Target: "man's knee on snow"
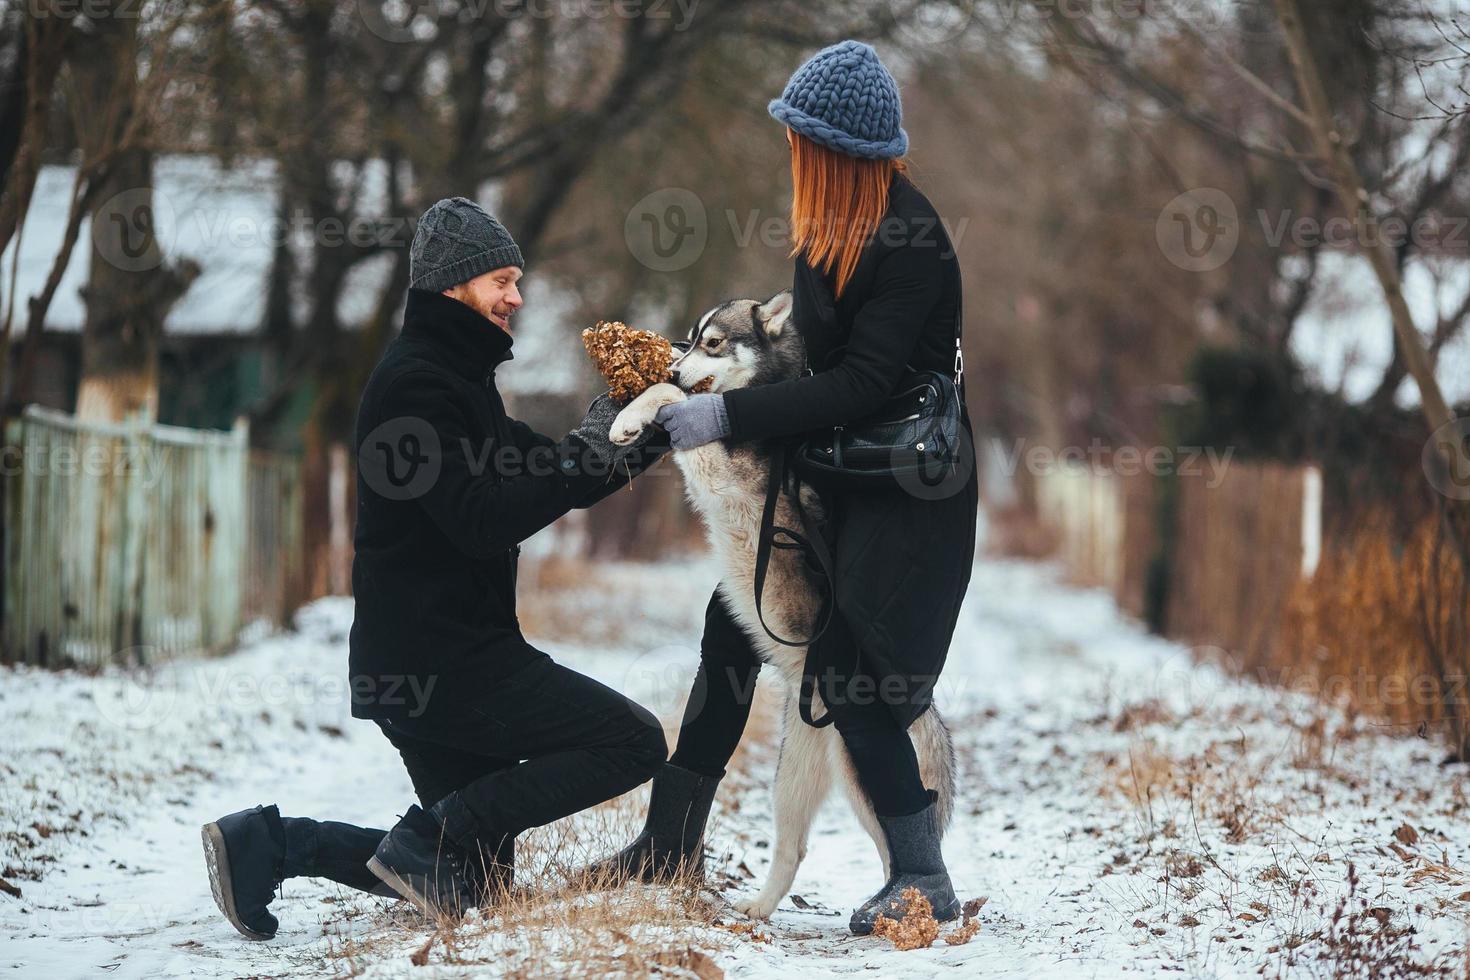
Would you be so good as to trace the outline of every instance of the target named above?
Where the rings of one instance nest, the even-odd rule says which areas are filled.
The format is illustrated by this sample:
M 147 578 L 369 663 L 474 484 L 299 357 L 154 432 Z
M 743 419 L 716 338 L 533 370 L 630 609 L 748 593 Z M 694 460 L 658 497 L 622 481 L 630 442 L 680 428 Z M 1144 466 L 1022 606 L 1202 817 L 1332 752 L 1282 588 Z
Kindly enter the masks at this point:
M 667 761 L 668 749 L 663 726 L 653 714 L 642 707 L 634 705 L 632 729 L 627 744 L 640 766 L 646 769 L 649 778 Z

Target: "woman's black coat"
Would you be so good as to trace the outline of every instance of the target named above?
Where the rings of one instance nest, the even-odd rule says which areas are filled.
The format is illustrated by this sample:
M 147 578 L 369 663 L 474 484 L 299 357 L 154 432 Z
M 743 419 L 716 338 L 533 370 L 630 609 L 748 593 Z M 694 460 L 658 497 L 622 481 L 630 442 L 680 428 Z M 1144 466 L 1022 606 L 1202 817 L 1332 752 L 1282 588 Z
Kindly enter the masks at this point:
M 949 373 L 955 368 L 955 321 L 960 311 L 960 273 L 955 251 L 932 203 L 904 177 L 896 176 L 890 190 L 889 208 L 840 299 L 833 300 L 832 279 L 797 258 L 793 288 L 793 320 L 805 341 L 814 376 L 726 393 L 725 400 L 734 440 L 788 438 L 874 415 L 892 393 L 907 367 Z M 886 698 L 905 726 L 924 711 L 945 661 L 971 571 L 975 543 L 978 491 L 972 440 L 966 439 L 957 479 L 946 484 L 944 497 L 899 490 L 831 490 L 826 493 L 836 570 L 836 609 L 857 641 L 865 669 L 903 694 Z M 821 651 L 817 663 L 841 663 L 853 651 Z M 831 630 L 828 635 L 840 638 L 847 630 Z

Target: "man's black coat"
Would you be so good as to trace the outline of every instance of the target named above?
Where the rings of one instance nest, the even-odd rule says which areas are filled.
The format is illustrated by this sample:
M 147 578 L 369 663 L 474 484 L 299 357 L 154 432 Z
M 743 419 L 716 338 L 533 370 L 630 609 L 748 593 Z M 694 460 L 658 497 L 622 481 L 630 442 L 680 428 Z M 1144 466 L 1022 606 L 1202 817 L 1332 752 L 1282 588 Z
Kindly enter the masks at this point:
M 655 461 L 668 445 L 662 435 L 612 472 L 573 434 L 557 443 L 508 416 L 495 383 L 495 369 L 511 357 L 512 337 L 468 306 L 437 293 L 410 289 L 403 328 L 369 378 L 358 411 L 355 442 L 358 462 L 357 509 L 352 577 L 356 611 L 350 637 L 350 675 L 354 716 L 368 718 L 430 717 L 474 705 L 477 692 L 542 655 L 524 640 L 517 620 L 515 594 L 519 543 L 573 509 L 596 503 Z

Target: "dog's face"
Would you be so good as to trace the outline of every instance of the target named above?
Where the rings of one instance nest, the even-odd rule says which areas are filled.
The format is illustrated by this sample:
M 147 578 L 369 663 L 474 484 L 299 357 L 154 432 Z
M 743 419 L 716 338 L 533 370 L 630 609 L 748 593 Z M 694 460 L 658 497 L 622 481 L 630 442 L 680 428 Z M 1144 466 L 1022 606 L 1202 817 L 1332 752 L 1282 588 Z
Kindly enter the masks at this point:
M 672 366 L 673 382 L 687 391 L 706 378 L 711 380 L 711 392 L 722 392 L 800 377 L 806 365 L 805 349 L 798 332 L 791 323 L 792 299 L 790 291 L 786 289 L 764 303 L 747 299 L 729 301 L 707 312 L 689 333 L 689 348 Z

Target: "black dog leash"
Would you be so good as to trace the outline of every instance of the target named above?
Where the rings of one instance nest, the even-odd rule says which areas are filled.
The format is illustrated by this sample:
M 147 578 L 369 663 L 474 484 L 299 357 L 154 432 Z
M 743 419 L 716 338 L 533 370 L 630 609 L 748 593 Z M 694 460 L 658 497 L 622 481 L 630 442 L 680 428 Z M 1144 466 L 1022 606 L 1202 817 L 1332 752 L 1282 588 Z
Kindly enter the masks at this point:
M 818 728 L 833 724 L 830 710 L 819 719 L 812 718 L 812 705 L 816 685 L 813 644 L 828 630 L 835 605 L 835 573 L 831 554 L 821 529 L 809 517 L 800 500 L 800 488 L 796 480 L 792 481 L 792 498 L 803 527 L 803 533 L 775 524 L 775 510 L 787 476 L 790 447 L 783 447 L 772 453 L 767 490 L 758 537 L 754 584 L 756 611 L 762 627 L 770 638 L 781 645 L 792 647 L 807 647 L 798 705 L 801 718 L 804 723 Z M 800 551 L 810 567 L 818 569 L 825 580 L 826 589 L 818 625 L 812 636 L 803 640 L 790 640 L 777 635 L 765 621 L 762 607 L 764 587 L 772 549 Z

